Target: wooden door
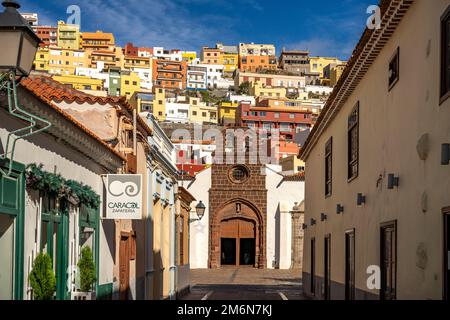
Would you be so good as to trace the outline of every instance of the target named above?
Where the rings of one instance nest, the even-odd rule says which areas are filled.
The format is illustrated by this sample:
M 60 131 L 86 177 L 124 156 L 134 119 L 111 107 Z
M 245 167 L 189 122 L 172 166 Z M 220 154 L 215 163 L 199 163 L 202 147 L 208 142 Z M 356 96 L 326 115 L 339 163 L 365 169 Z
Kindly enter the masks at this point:
M 396 265 L 397 245 L 396 222 L 386 224 L 381 227 L 380 264 L 381 268 L 381 287 L 380 296 L 381 300 L 396 300 Z
M 310 289 L 311 295 L 315 295 L 315 238 L 312 238 L 311 241 L 311 262 L 310 260 L 311 265 L 310 266 L 311 274 Z
M 326 300 L 330 300 L 331 278 L 331 235 L 327 235 L 324 240 L 324 299 Z
M 443 258 L 443 275 L 444 273 L 443 280 L 443 300 L 450 300 L 450 207 L 448 207 L 443 210 L 444 216 L 444 224 L 443 222 L 444 228 L 443 233 L 444 237 L 443 238 L 444 244 L 443 249 L 444 247 Z
M 120 284 L 119 288 L 120 296 L 120 300 L 127 300 L 128 298 L 129 285 L 130 261 L 129 238 L 129 234 L 122 232 L 120 241 L 119 260 L 119 278 Z
M 248 265 L 249 261 L 254 263 L 256 259 L 255 254 L 256 256 L 256 227 L 254 222 L 250 220 L 240 219 L 231 219 L 229 220 L 222 221 L 221 226 L 221 260 L 226 262 L 224 263 L 229 265 L 233 262 L 234 265 L 239 266 L 242 264 Z M 228 257 L 223 257 L 230 254 L 231 252 L 236 256 L 231 259 Z M 232 242 L 235 246 L 235 250 L 229 250 Z M 253 254 L 254 256 L 249 259 L 248 254 Z M 241 250 L 241 245 L 244 245 L 243 250 Z M 253 244 L 255 248 L 251 248 Z

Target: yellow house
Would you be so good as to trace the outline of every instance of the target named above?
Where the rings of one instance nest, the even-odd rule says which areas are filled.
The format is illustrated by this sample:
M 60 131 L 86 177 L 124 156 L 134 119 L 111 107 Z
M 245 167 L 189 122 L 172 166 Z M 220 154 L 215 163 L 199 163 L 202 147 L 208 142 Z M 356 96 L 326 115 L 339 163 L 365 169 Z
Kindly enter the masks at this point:
M 338 65 L 332 68 L 330 74 L 330 86 L 332 86 L 334 87 L 337 83 L 342 75 L 344 70 L 345 70 L 346 64 L 340 64 L 342 65 Z
M 66 85 L 71 85 L 74 89 L 86 91 L 103 91 L 104 84 L 104 80 L 99 79 L 95 79 L 88 77 L 84 76 L 72 75 L 57 75 L 53 76 L 54 80 Z
M 57 41 L 58 47 L 66 49 L 73 49 L 80 50 L 81 40 L 80 26 L 72 24 L 67 24 L 63 21 L 58 21 L 57 34 Z
M 155 118 L 159 121 L 165 121 L 166 117 L 166 106 L 165 89 L 160 87 L 155 87 L 153 88 L 154 92 L 153 109 L 153 114 Z
M 50 48 L 39 48 L 36 54 L 35 59 L 35 66 L 36 70 L 48 72 L 48 73 L 58 75 L 74 75 L 77 67 L 89 67 L 89 60 L 86 53 L 82 50 L 64 49 L 52 47 Z
M 49 70 L 49 48 L 47 47 L 40 47 L 36 53 L 34 64 L 35 68 L 35 70 L 40 71 L 44 71 L 48 72 Z
M 222 57 L 224 68 L 224 72 L 231 73 L 232 73 L 238 68 L 239 60 L 239 56 L 238 54 L 230 53 L 224 53 L 223 52 Z
M 337 58 L 331 57 L 310 57 L 310 71 L 313 73 L 319 73 L 321 79 L 322 78 L 324 77 L 324 68 L 331 64 L 335 64 L 338 65 L 343 64 L 343 62 Z
M 147 57 L 139 57 L 129 56 L 125 56 L 124 59 L 124 68 L 126 69 L 139 68 L 146 68 L 150 69 L 151 67 L 151 59 Z
M 154 88 L 154 93 L 143 92 L 136 91 L 129 100 L 130 104 L 139 112 L 137 113 L 145 112 L 149 112 L 153 114 L 157 121 L 165 121 L 165 89 L 161 88 Z
M 234 123 L 235 121 L 237 109 L 239 105 L 238 103 L 230 102 L 221 102 L 219 106 L 219 117 L 221 124 L 223 124 L 227 122 L 230 123 Z
M 282 171 L 286 174 L 294 174 L 305 171 L 305 162 L 302 160 L 296 155 L 292 155 L 285 158 L 280 159 L 279 162 L 282 168 Z
M 182 59 L 187 62 L 191 62 L 197 58 L 197 53 L 194 51 L 184 51 L 180 54 L 182 54 Z
M 287 92 L 286 88 L 282 87 L 279 87 L 267 86 L 261 81 L 255 81 L 257 82 L 253 82 L 250 88 L 250 95 L 257 97 L 265 97 L 282 98 L 286 98 L 286 94 Z
M 124 71 L 122 72 L 121 81 L 121 94 L 122 96 L 126 96 L 127 99 L 130 99 L 133 94 L 137 91 L 140 91 L 140 79 L 138 74 L 134 72 L 128 72 Z
M 189 102 L 190 106 L 189 111 L 189 121 L 192 123 L 209 123 L 218 124 L 218 119 L 217 115 L 218 113 L 217 106 L 208 106 L 198 98 L 190 97 Z

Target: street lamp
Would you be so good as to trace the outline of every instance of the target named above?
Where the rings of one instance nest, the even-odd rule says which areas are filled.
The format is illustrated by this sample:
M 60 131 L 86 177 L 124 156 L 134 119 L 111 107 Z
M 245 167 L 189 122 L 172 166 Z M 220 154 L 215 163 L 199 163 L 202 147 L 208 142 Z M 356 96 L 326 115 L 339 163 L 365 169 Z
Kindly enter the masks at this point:
M 5 171 L 0 168 L 0 174 L 8 176 L 12 173 L 13 160 L 16 142 L 29 136 L 37 134 L 51 127 L 50 122 L 26 111 L 20 106 L 17 95 L 17 83 L 21 78 L 29 75 L 32 69 L 33 62 L 39 45 L 41 41 L 31 28 L 29 23 L 20 14 L 17 10 L 21 7 L 15 0 L 4 0 L 2 3 L 5 9 L 0 15 L 0 42 L 2 45 L 0 52 L 0 91 L 6 90 L 8 99 L 8 110 L 11 115 L 21 120 L 28 122 L 28 126 L 9 132 L 6 141 L 4 152 L 0 154 L 0 160 L 9 160 L 9 170 Z
M 203 217 L 205 212 L 206 206 L 202 203 L 204 202 L 200 201 L 199 202 L 195 208 L 196 209 L 196 213 L 198 218 L 196 219 L 189 219 L 189 223 L 195 222 L 196 221 L 200 221 Z
M 33 63 L 38 47 L 41 42 L 40 38 L 34 33 L 26 19 L 23 18 L 17 10 L 21 7 L 15 0 L 5 0 L 1 3 L 5 8 L 4 12 L 0 14 L 0 41 L 3 45 L 0 51 L 0 73 L 13 73 L 18 77 L 28 76 L 31 71 Z

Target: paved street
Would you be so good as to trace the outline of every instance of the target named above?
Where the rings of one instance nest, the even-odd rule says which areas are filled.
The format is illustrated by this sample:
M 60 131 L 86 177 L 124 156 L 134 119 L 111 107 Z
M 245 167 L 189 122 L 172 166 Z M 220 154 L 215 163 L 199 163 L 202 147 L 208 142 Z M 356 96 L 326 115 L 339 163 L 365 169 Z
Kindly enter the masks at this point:
M 191 293 L 181 299 L 184 300 L 300 300 L 304 299 L 302 292 L 301 274 L 299 270 L 264 270 L 249 268 L 222 268 L 224 269 L 204 270 L 191 270 Z

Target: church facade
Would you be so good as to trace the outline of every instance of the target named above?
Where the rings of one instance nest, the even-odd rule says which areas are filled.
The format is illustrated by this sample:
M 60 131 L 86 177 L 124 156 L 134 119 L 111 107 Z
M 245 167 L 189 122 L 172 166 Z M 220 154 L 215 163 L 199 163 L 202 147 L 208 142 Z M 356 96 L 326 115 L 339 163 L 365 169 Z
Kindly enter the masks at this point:
M 242 267 L 290 269 L 293 265 L 293 258 L 296 252 L 302 251 L 303 231 L 301 227 L 301 219 L 293 219 L 293 208 L 304 199 L 304 178 L 299 176 L 286 176 L 282 174 L 281 167 L 276 165 L 242 164 L 214 164 L 184 183 L 184 187 L 197 199 L 202 200 L 207 206 L 203 219 L 190 223 L 190 269 L 199 269 L 229 267 Z M 300 239 L 293 240 L 294 236 Z M 195 218 L 193 212 L 191 218 Z

